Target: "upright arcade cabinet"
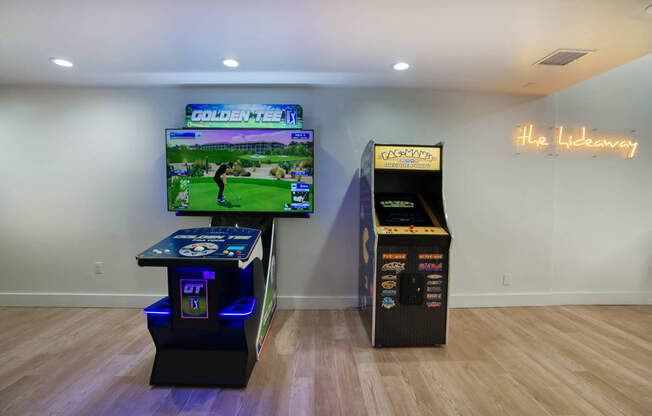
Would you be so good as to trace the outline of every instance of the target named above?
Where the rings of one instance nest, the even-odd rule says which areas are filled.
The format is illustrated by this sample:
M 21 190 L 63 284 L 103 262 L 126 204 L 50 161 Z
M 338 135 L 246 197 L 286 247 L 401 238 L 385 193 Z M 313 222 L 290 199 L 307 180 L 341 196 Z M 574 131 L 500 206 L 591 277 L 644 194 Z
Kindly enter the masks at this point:
M 255 363 L 260 357 L 277 305 L 277 285 L 275 253 L 275 231 L 278 217 L 309 217 L 314 208 L 313 167 L 313 131 L 294 129 L 167 129 L 166 135 L 167 209 L 180 215 L 195 215 L 211 217 L 210 227 L 179 230 L 136 256 L 138 265 L 145 267 L 166 267 L 168 296 L 146 308 L 147 325 L 156 347 L 156 354 L 150 380 L 155 385 L 215 386 L 246 387 Z M 243 106 L 228 105 L 229 110 L 209 110 L 214 106 L 203 105 L 199 116 L 231 119 L 221 114 L 225 111 L 237 112 L 239 123 L 243 123 Z M 283 116 L 289 109 L 271 111 L 265 104 L 264 111 Z M 254 114 L 245 120 L 255 120 Z
M 429 346 L 446 344 L 448 313 L 449 252 L 451 237 L 447 226 L 442 187 L 442 143 L 434 146 L 383 145 L 370 141 L 362 154 L 360 177 L 360 201 L 361 235 L 359 297 L 361 312 L 373 346 L 380 347 L 411 346 Z

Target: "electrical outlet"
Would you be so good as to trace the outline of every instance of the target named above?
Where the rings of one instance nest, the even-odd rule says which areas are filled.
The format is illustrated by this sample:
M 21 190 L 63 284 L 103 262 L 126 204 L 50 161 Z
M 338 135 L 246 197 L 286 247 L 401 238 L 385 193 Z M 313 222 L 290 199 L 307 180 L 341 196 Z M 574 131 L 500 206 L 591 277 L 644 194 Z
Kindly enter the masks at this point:
M 507 273 L 504 273 L 502 277 L 502 285 L 505 286 L 510 286 L 512 283 L 512 275 Z
M 95 262 L 94 265 L 94 271 L 95 275 L 103 275 L 104 273 L 104 263 L 102 262 Z

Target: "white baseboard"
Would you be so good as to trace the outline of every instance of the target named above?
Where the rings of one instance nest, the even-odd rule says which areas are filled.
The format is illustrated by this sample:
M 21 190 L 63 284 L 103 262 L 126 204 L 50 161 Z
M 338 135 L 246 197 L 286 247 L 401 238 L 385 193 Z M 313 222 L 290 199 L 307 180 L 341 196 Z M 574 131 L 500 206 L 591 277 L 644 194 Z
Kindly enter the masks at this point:
M 335 309 L 345 309 L 358 306 L 358 296 L 279 296 L 278 301 L 279 309 L 294 310 L 302 310 Z
M 450 294 L 450 308 L 488 307 L 533 306 L 568 305 L 652 305 L 652 291 L 642 292 L 560 292 L 526 293 L 494 293 L 472 294 Z
M 516 293 L 452 294 L 450 298 L 450 308 L 488 307 L 531 306 L 562 305 L 652 305 L 652 290 L 643 292 L 560 292 L 538 293 Z M 106 307 L 143 308 L 155 302 L 166 295 L 162 294 L 85 293 L 6 292 L 0 292 L 0 306 L 39 307 Z M 358 306 L 358 296 L 278 296 L 279 309 L 344 309 Z
M 166 296 L 166 294 L 134 294 L 112 293 L 55 293 L 33 292 L 0 292 L 0 306 L 41 307 L 99 307 L 122 308 L 144 308 Z

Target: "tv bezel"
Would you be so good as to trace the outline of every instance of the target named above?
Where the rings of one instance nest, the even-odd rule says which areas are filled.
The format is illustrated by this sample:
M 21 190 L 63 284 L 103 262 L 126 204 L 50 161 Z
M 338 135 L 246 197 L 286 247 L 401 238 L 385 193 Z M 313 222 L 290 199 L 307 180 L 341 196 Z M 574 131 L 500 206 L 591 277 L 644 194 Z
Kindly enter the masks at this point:
M 166 128 L 164 136 L 165 153 L 164 162 L 166 205 L 167 212 L 175 212 L 175 216 L 204 216 L 227 215 L 239 215 L 248 214 L 263 216 L 305 218 L 309 217 L 315 212 L 316 202 L 316 174 L 317 170 L 316 165 L 315 150 L 316 146 L 315 129 L 297 129 L 247 128 Z M 224 211 L 219 210 L 211 211 L 196 211 L 198 210 L 188 211 L 170 209 L 168 197 L 167 157 L 167 145 L 168 131 L 172 130 L 203 131 L 212 131 L 216 130 L 227 131 L 250 131 L 252 130 L 264 132 L 281 131 L 295 132 L 308 131 L 312 132 L 312 136 L 313 150 L 312 154 L 313 166 L 313 199 L 310 211 L 236 211 L 232 210 Z

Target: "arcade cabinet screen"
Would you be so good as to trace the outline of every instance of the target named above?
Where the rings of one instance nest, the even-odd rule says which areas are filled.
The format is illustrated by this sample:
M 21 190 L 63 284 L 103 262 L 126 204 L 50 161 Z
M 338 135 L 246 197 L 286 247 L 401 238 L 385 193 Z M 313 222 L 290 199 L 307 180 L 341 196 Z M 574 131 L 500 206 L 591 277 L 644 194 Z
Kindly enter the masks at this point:
M 422 205 L 416 195 L 410 194 L 380 193 L 374 195 L 378 219 L 381 225 L 387 225 L 406 226 L 410 225 L 419 226 L 433 226 L 432 222 L 428 217 Z
M 225 211 L 244 212 L 313 213 L 313 166 L 314 155 L 312 130 L 228 129 L 167 129 L 166 134 L 167 189 L 168 210 L 183 212 L 221 212 Z

